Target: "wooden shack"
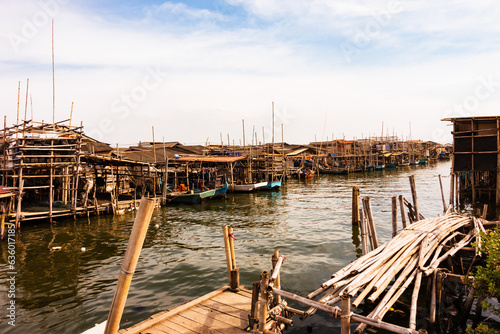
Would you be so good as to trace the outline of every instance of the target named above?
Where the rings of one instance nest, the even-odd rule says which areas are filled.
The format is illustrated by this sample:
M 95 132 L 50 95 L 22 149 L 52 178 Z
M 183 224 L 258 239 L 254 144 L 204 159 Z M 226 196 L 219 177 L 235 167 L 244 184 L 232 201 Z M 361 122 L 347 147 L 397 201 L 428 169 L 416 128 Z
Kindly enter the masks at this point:
M 500 179 L 499 175 L 500 159 L 499 149 L 500 133 L 500 116 L 484 116 L 480 117 L 469 117 L 447 118 L 442 120 L 452 122 L 453 129 L 452 133 L 453 137 L 452 181 L 452 192 L 454 195 L 454 200 L 457 205 L 464 206 L 471 205 L 474 207 L 479 207 L 488 204 L 490 208 L 490 214 L 496 206 L 500 206 Z

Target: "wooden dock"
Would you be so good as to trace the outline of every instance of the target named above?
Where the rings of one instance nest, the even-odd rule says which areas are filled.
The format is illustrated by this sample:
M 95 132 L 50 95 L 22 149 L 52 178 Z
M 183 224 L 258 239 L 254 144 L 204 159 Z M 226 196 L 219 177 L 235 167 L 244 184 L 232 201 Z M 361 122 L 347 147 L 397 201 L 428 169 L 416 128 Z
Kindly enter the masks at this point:
M 153 315 L 148 319 L 129 328 L 120 330 L 118 333 L 123 334 L 159 334 L 188 333 L 209 334 L 224 333 L 235 334 L 248 332 L 250 310 L 251 306 L 252 292 L 242 287 L 236 292 L 231 291 L 228 285 L 208 294 L 182 305 Z

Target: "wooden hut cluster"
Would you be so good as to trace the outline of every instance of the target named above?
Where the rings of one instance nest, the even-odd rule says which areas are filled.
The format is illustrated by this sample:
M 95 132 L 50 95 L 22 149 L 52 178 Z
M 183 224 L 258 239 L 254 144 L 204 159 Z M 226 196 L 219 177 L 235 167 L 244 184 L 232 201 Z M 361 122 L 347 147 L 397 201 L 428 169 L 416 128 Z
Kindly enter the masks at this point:
M 491 209 L 500 206 L 500 179 L 499 175 L 500 169 L 500 116 L 484 116 L 480 117 L 468 117 L 448 118 L 443 120 L 452 122 L 453 147 L 452 176 L 451 189 L 455 205 L 463 207 L 470 205 L 480 207 L 484 204 L 488 204 Z
M 228 182 L 230 191 L 257 189 L 257 185 L 263 189 L 277 189 L 288 176 L 300 176 L 306 172 L 314 173 L 322 166 L 349 166 L 350 171 L 359 170 L 360 166 L 377 165 L 390 162 L 403 162 L 409 159 L 427 159 L 439 157 L 445 148 L 435 143 L 418 141 L 401 141 L 396 138 L 376 138 L 360 140 L 335 140 L 324 142 L 314 142 L 307 145 L 291 145 L 283 142 L 270 144 L 237 146 L 223 145 L 184 145 L 178 142 L 143 142 L 131 147 L 113 147 L 86 136 L 81 125 L 71 125 L 71 119 L 55 123 L 36 122 L 29 120 L 4 128 L 0 134 L 1 184 L 0 210 L 6 220 L 15 220 L 17 228 L 24 221 L 81 215 L 98 214 L 106 212 L 119 213 L 125 210 L 134 210 L 141 197 L 157 198 L 158 204 L 167 203 L 184 192 L 217 189 Z

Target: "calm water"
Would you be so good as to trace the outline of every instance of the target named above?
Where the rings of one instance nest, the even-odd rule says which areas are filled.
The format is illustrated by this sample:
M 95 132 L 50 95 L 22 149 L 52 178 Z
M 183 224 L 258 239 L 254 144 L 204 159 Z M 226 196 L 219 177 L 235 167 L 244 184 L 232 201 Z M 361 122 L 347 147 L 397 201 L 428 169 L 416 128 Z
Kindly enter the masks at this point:
M 408 175 L 415 175 L 418 194 L 420 212 L 427 218 L 443 213 L 438 175 L 442 174 L 446 200 L 448 201 L 450 162 L 441 162 L 424 166 L 409 166 L 402 169 L 378 171 L 367 174 L 325 175 L 307 182 L 292 179 L 280 192 L 230 195 L 225 199 L 198 206 L 168 207 L 155 210 L 132 284 L 122 322 L 122 327 L 130 326 L 165 308 L 188 301 L 227 284 L 227 275 L 222 236 L 222 225 L 231 224 L 235 233 L 236 264 L 240 269 L 240 282 L 251 289 L 252 282 L 258 280 L 261 270 L 270 270 L 272 250 L 277 248 L 287 259 L 282 270 L 282 285 L 285 290 L 304 295 L 316 289 L 336 271 L 356 258 L 361 253 L 351 227 L 351 195 L 353 186 L 359 186 L 361 196 L 370 196 L 379 239 L 383 243 L 391 237 L 391 196 L 402 194 L 411 201 Z M 88 219 L 58 221 L 52 225 L 45 223 L 24 226 L 16 235 L 16 327 L 8 326 L 5 312 L 9 302 L 8 293 L 7 242 L 0 243 L 1 262 L 0 267 L 0 332 L 17 333 L 80 333 L 98 323 L 106 320 L 134 217 L 134 212 L 119 216 L 101 216 Z M 313 333 L 340 332 L 338 320 L 331 320 L 319 313 L 306 322 L 298 320 L 290 333 L 306 333 L 306 326 L 312 326 Z

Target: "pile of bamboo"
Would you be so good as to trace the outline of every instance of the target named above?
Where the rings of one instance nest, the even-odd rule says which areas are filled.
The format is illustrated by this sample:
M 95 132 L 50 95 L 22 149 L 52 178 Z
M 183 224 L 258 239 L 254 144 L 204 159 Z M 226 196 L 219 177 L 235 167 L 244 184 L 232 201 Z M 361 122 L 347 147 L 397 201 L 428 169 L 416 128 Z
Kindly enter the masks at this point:
M 301 319 L 311 315 L 319 309 L 342 318 L 342 333 L 350 333 L 350 322 L 361 322 L 355 332 L 362 333 L 368 324 L 398 333 L 417 333 L 416 324 L 417 304 L 422 278 L 431 275 L 432 288 L 433 292 L 430 304 L 430 318 L 432 323 L 436 317 L 436 275 L 442 262 L 448 260 L 460 250 L 474 241 L 479 242 L 478 231 L 484 229 L 482 220 L 448 212 L 442 216 L 421 220 L 400 231 L 392 240 L 376 248 L 335 273 L 317 289 L 304 298 L 273 287 L 269 288 L 271 292 L 297 301 L 309 306 L 309 309 L 301 314 Z M 382 322 L 383 317 L 413 282 L 413 290 L 408 329 Z M 367 317 L 350 312 L 350 307 L 357 308 L 364 301 L 379 302 Z M 342 310 L 335 305 L 342 302 Z M 318 301 L 313 300 L 322 294 Z

